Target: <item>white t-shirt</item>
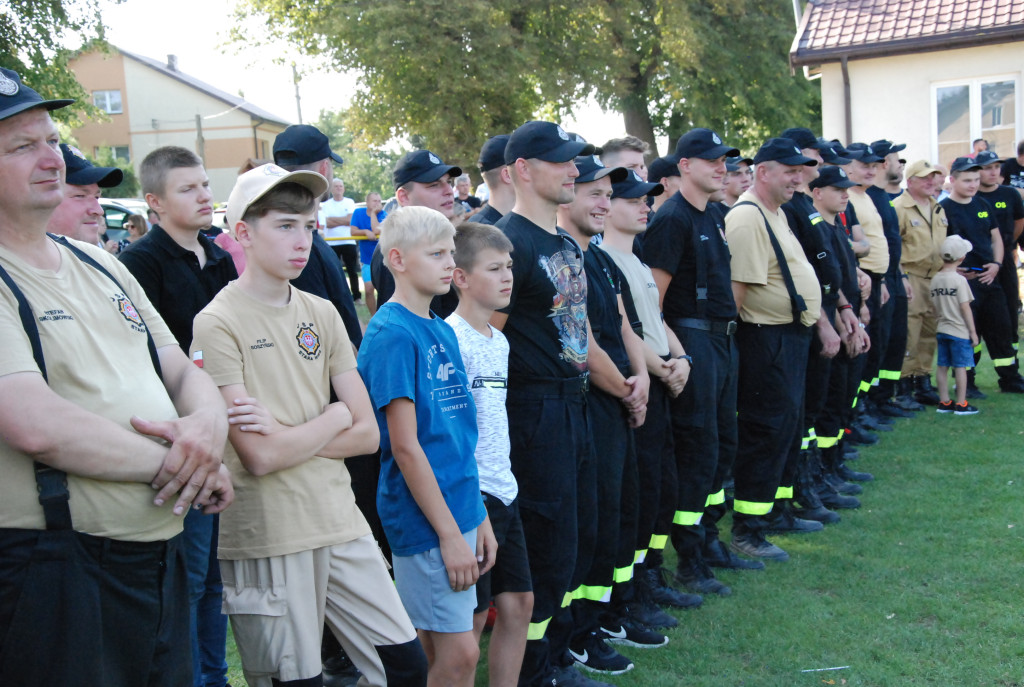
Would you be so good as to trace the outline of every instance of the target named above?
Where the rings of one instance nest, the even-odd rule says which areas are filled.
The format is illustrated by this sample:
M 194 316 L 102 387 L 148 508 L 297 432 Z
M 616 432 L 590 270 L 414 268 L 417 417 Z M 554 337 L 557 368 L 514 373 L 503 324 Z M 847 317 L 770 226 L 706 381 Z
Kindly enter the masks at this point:
M 499 499 L 507 506 L 517 497 L 518 485 L 511 471 L 509 430 L 506 406 L 509 344 L 503 334 L 489 325 L 491 337 L 484 336 L 454 312 L 445 321 L 455 330 L 473 398 L 477 409 L 478 441 L 475 454 L 479 471 L 480 490 Z
M 339 202 L 332 198 L 321 202 L 319 207 L 318 220 L 323 229 L 325 238 L 352 236 L 349 226 L 341 225 L 331 228 L 327 227 L 326 217 L 344 217 L 353 213 L 356 207 L 354 200 L 344 196 Z M 357 241 L 351 240 L 344 241 L 332 241 L 329 245 L 355 245 Z

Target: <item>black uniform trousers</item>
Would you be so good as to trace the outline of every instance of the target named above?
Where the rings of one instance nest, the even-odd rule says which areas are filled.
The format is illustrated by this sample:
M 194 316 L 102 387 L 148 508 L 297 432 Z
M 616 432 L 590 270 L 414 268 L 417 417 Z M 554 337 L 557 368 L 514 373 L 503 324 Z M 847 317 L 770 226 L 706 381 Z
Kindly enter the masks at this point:
M 361 298 L 360 284 L 361 274 L 358 245 L 347 244 L 343 245 L 333 244 L 331 247 L 343 265 L 348 277 L 350 287 L 354 299 Z
M 974 299 L 971 303 L 972 312 L 978 337 L 983 341 L 997 373 L 1000 379 L 1015 378 L 1018 374 L 1016 355 L 1012 343 L 1012 331 L 1004 292 L 998 283 L 998 279 L 989 284 L 983 284 L 979 278 L 968 279 Z M 980 361 L 981 351 L 979 346 L 975 351 L 975 365 Z
M 879 366 L 878 384 L 869 391 L 869 396 L 875 403 L 883 403 L 893 396 L 896 383 L 899 379 L 906 353 L 907 337 L 908 303 L 905 281 L 900 274 L 895 275 L 887 275 L 884 280 L 890 295 L 888 303 L 883 307 L 882 316 L 884 320 L 881 335 L 886 339 Z
M 681 394 L 671 401 L 673 431 L 678 482 L 677 497 L 672 532 L 672 543 L 680 557 L 692 556 L 704 543 L 709 534 L 717 536 L 716 524 L 725 512 L 723 482 L 731 472 L 736 457 L 737 435 L 736 412 L 739 365 L 735 335 L 672 325 L 673 330 L 694 362 L 688 381 Z
M 549 627 L 556 614 L 569 612 L 566 595 L 573 587 L 573 576 L 578 567 L 588 568 L 596 536 L 596 483 L 587 409 L 587 392 L 583 378 L 559 379 L 510 379 L 506 402 L 511 444 L 511 466 L 519 486 L 519 503 L 534 594 L 534 605 L 519 685 L 541 685 L 545 677 L 550 677 L 553 661 L 560 662 L 568 647 L 571 620 L 561 625 L 561 632 Z
M 645 423 L 634 431 L 636 447 L 638 478 L 638 509 L 636 547 L 648 567 L 659 567 L 663 561 L 662 553 L 668 540 L 676 507 L 678 478 L 671 425 L 670 398 L 666 387 L 658 380 L 652 377 Z
M 829 380 L 831 376 L 833 359 L 821 355 L 823 347 L 820 338 L 812 331 L 809 353 L 805 386 L 803 429 L 803 435 L 800 448 L 806 450 L 817 437 L 817 423 L 824 410 L 829 392 Z M 791 460 L 787 465 L 781 485 L 787 487 L 792 486 L 796 473 L 796 461 Z M 834 303 L 823 307 L 831 322 L 835 320 L 836 307 Z
M 884 276 L 868 272 L 871 279 L 872 287 L 870 295 L 866 302 L 870 318 L 867 327 L 867 332 L 871 341 L 871 347 L 867 353 L 859 389 L 860 393 L 866 394 L 873 386 L 877 386 L 882 361 L 885 356 L 892 319 L 891 299 L 883 306 L 882 301 L 882 286 L 885 282 Z
M 777 495 L 787 457 L 795 444 L 799 448 L 804 400 L 804 391 L 811 332 L 809 328 L 797 323 L 785 325 L 760 325 L 740 322 L 735 336 L 739 359 L 737 406 L 738 440 L 734 472 L 735 486 L 733 532 L 740 533 L 762 531 L 768 526 L 764 517 L 770 512 Z
M 998 275 L 997 281 L 1003 289 L 1006 300 L 1011 330 L 1012 343 L 1016 346 L 1019 341 L 1019 313 L 1021 306 L 1020 291 L 1016 261 L 1016 254 L 1017 244 L 1010 242 L 1004 246 L 1004 260 Z

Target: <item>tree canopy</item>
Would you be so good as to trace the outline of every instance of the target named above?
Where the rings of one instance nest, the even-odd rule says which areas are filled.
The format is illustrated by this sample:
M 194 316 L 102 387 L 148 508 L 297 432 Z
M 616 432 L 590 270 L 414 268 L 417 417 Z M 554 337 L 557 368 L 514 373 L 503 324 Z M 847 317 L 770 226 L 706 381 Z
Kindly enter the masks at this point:
M 393 152 L 383 148 L 371 148 L 359 140 L 361 132 L 350 129 L 347 121 L 346 112 L 321 111 L 318 120 L 312 123 L 329 138 L 331 149 L 344 159 L 344 164 L 335 171 L 335 176 L 344 180 L 346 188 L 346 195 L 361 203 L 368 193 L 374 191 L 379 192 L 385 200 L 393 194 L 393 188 L 391 172 L 402 152 Z
M 573 4 L 531 0 L 240 0 L 240 12 L 263 16 L 270 36 L 289 40 L 307 54 L 323 57 L 330 68 L 357 70 L 361 87 L 352 99 L 349 117 L 375 143 L 415 133 L 444 158 L 470 168 L 485 137 L 510 131 L 531 117 L 557 117 L 590 96 L 623 114 L 625 130 L 653 144 L 656 135 L 667 134 L 672 139 L 694 126 L 710 126 L 738 147 L 752 148 L 770 134 L 789 126 L 815 126 L 820 106 L 816 86 L 790 74 L 786 55 L 794 32 L 791 4 L 785 0 L 597 0 Z

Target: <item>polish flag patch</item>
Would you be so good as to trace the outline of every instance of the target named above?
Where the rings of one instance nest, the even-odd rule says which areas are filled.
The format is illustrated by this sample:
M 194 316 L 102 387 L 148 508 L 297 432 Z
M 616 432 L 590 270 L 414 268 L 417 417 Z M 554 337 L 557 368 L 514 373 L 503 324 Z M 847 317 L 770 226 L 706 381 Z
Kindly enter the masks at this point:
M 203 357 L 203 350 L 198 350 L 192 353 L 192 361 L 198 368 L 203 368 L 204 364 Z

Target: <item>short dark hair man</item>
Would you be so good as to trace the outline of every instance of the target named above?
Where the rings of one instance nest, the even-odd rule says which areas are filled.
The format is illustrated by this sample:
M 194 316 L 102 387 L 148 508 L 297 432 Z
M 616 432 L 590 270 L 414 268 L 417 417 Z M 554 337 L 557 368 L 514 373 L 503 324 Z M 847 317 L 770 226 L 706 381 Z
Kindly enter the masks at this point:
M 1016 188 L 1024 197 L 1024 138 L 1017 145 L 1015 158 L 1009 158 L 1003 162 L 1000 170 L 1003 178 L 1002 184 Z
M 0 197 L 0 269 L 7 284 L 0 291 L 5 350 L 0 370 L 0 467 L 0 558 L 6 562 L 0 585 L 0 634 L 4 639 L 0 684 L 90 684 L 126 687 L 191 684 L 186 578 L 181 516 L 194 506 L 210 513 L 222 511 L 233 499 L 230 477 L 220 462 L 227 433 L 227 412 L 210 378 L 189 361 L 136 280 L 114 257 L 89 243 L 50 239 L 45 230 L 54 209 L 64 201 L 64 161 L 50 112 L 74 101 L 44 100 L 12 71 L 0 68 Z M 18 296 L 30 311 L 19 314 Z M 33 611 L 15 614 L 15 606 Z
M 636 136 L 628 135 L 624 137 L 608 140 L 600 149 L 600 157 L 603 164 L 608 167 L 622 167 L 636 171 L 643 181 L 648 181 L 648 169 L 646 163 L 646 157 L 650 152 L 650 145 Z
M 509 171 L 504 161 L 504 151 L 509 139 L 509 135 L 498 135 L 486 141 L 481 150 L 478 165 L 489 193 L 486 206 L 469 218 L 469 221 L 487 224 L 494 224 L 505 214 L 511 210 L 515 202 L 515 192 Z

